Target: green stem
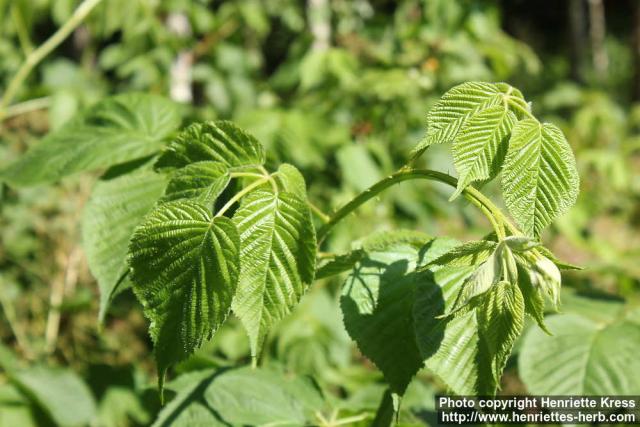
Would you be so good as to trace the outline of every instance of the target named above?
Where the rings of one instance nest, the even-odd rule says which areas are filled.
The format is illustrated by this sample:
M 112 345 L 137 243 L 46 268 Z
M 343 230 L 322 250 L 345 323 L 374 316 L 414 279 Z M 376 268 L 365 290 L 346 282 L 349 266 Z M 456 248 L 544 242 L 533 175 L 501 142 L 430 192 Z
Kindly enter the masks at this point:
M 325 213 L 319 208 L 314 204 L 312 202 L 308 201 L 307 203 L 312 212 L 318 216 L 323 223 L 328 223 L 331 219 L 331 217 Z
M 0 101 L 0 121 L 6 109 L 12 101 L 21 85 L 36 65 L 40 63 L 43 59 L 64 41 L 82 22 L 95 6 L 96 6 L 103 0 L 84 0 L 75 10 L 73 14 L 67 22 L 61 27 L 48 39 L 41 45 L 27 56 L 25 61 L 21 66 L 16 74 L 10 82 Z
M 239 201 L 243 197 L 251 191 L 257 187 L 271 180 L 271 176 L 267 176 L 253 182 L 245 187 L 237 193 L 216 213 L 215 217 L 219 217 L 223 215 L 233 204 Z
M 457 179 L 454 177 L 445 173 L 426 169 L 414 169 L 406 167 L 397 172 L 381 180 L 361 193 L 333 214 L 327 223 L 318 230 L 318 241 L 321 242 L 327 235 L 335 225 L 367 201 L 375 197 L 383 191 L 392 186 L 404 181 L 416 179 L 424 179 L 444 183 L 454 188 L 457 188 Z M 480 208 L 481 212 L 488 218 L 495 230 L 498 236 L 504 236 L 502 227 L 498 224 L 502 223 L 514 234 L 521 234 L 517 228 L 507 220 L 499 209 L 485 196 L 475 188 L 468 186 L 463 190 L 462 195 L 476 206 Z
M 42 97 L 40 98 L 36 98 L 12 105 L 5 110 L 4 119 L 5 119 L 33 111 L 48 108 L 51 103 L 51 97 Z
M 26 25 L 18 5 L 19 4 L 15 3 L 14 4 L 11 11 L 13 20 L 15 25 L 19 41 L 24 54 L 27 56 L 32 52 L 33 48 Z

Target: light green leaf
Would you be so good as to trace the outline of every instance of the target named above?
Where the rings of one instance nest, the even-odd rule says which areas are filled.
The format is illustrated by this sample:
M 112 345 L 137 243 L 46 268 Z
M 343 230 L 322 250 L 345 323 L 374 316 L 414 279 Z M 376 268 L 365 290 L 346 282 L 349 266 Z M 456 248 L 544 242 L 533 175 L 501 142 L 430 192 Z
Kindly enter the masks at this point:
M 224 217 L 211 218 L 208 208 L 193 202 L 171 202 L 157 207 L 135 231 L 130 244 L 131 277 L 134 285 L 134 292 L 143 305 L 145 314 L 151 320 L 150 333 L 155 345 L 155 354 L 161 379 L 168 366 L 186 358 L 206 340 L 210 339 L 213 333 L 227 317 L 238 281 L 239 269 L 239 236 L 233 221 Z
M 281 164 L 275 175 L 275 179 L 280 188 L 295 195 L 301 199 L 305 200 L 307 199 L 307 195 L 305 179 L 297 168 L 289 164 Z
M 361 352 L 381 370 L 394 393 L 402 395 L 410 381 L 424 363 L 415 341 L 413 320 L 411 314 L 413 307 L 415 289 L 418 283 L 430 280 L 431 272 L 414 272 L 421 254 L 420 248 L 411 244 L 399 242 L 390 244 L 375 251 L 367 252 L 366 257 L 358 262 L 343 286 L 341 304 L 346 330 L 356 342 Z M 430 241 L 424 239 L 422 245 L 428 251 Z
M 31 148 L 17 161 L 0 171 L 0 179 L 16 186 L 27 186 L 52 182 L 78 172 L 106 167 L 151 155 L 161 149 L 165 139 L 180 125 L 180 116 L 177 106 L 169 100 L 155 95 L 133 93 L 106 98 L 58 130 L 50 134 Z
M 451 310 L 466 278 L 472 273 L 474 267 L 445 267 L 434 271 L 431 279 L 418 282 L 413 310 L 416 342 L 427 368 L 439 377 L 451 391 L 459 395 L 473 395 L 479 393 L 478 378 L 480 374 L 480 368 L 477 362 L 478 352 L 478 326 L 474 308 L 459 316 L 442 318 L 443 314 Z
M 526 107 L 526 103 L 518 90 L 505 83 L 467 82 L 453 88 L 443 95 L 430 111 L 427 116 L 428 127 L 426 137 L 412 150 L 412 157 L 417 157 L 431 145 L 454 141 L 469 119 L 473 114 L 493 106 L 500 105 L 507 103 L 510 107 L 514 103 Z
M 317 421 L 314 413 L 324 410 L 324 400 L 320 392 L 309 379 L 288 375 L 272 369 L 259 369 L 242 368 L 224 371 L 202 371 L 184 375 L 187 386 L 178 391 L 178 395 L 167 405 L 163 408 L 153 426 L 158 427 L 176 427 L 246 425 L 268 425 L 289 426 L 312 425 Z
M 211 161 L 200 161 L 188 165 L 174 172 L 171 177 L 163 200 L 168 201 L 184 199 L 191 199 L 200 203 L 206 206 L 210 206 L 224 190 L 228 184 L 230 179 L 229 170 L 223 163 Z
M 531 328 L 525 336 L 519 358 L 519 373 L 530 393 L 545 395 L 635 395 L 640 394 L 640 357 L 640 324 L 633 322 L 630 318 L 619 317 L 606 322 L 598 321 L 576 314 L 552 315 L 546 322 L 555 335 L 550 338 L 537 328 Z
M 475 270 L 465 281 L 462 289 L 451 312 L 455 312 L 467 305 L 472 299 L 486 293 L 491 287 L 499 282 L 503 276 L 503 256 L 502 258 L 503 247 L 497 246 L 493 253 L 481 264 Z
M 286 192 L 273 193 L 265 190 L 256 190 L 247 195 L 234 215 L 233 219 L 240 233 L 241 249 L 240 253 L 241 269 L 238 289 L 233 308 L 235 313 L 241 320 L 248 334 L 251 346 L 251 353 L 254 358 L 259 355 L 265 335 L 274 324 L 288 314 L 299 301 L 307 286 L 313 279 L 315 268 L 316 242 L 315 233 L 306 202 L 294 194 Z
M 579 189 L 579 178 L 572 150 L 561 131 L 555 125 L 547 123 L 541 124 L 532 118 L 517 123 L 513 130 L 503 169 L 502 186 L 504 200 L 509 211 L 526 234 L 533 237 L 539 236 L 543 229 L 557 217 L 567 211 L 576 201 Z
M 240 169 L 244 167 L 253 167 L 262 165 L 265 160 L 265 154 L 264 147 L 251 135 L 245 132 L 230 121 L 214 121 L 216 122 L 196 123 L 192 124 L 179 134 L 177 138 L 167 147 L 156 163 L 156 168 L 181 168 L 193 163 L 203 161 L 210 161 L 219 162 L 231 169 Z
M 15 372 L 10 375 L 11 380 L 40 406 L 51 418 L 56 424 L 62 427 L 68 426 L 73 427 L 90 424 L 96 412 L 96 407 L 94 399 L 90 390 L 77 374 L 70 370 L 56 368 L 34 367 Z
M 100 291 L 100 303 L 99 320 L 103 320 L 111 300 L 117 292 L 126 288 L 121 284 L 116 286 L 128 269 L 126 258 L 131 235 L 162 194 L 166 185 L 166 178 L 148 169 L 145 169 L 109 180 L 100 181 L 94 186 L 91 196 L 84 209 L 82 221 L 82 232 L 83 244 L 90 270 L 97 279 Z
M 535 287 L 531 282 L 529 273 L 527 268 L 520 265 L 518 268 L 519 272 L 518 277 L 518 283 L 523 295 L 525 307 L 525 313 L 531 316 L 545 333 L 552 335 L 546 324 L 544 319 L 545 305 L 544 293 L 540 287 Z
M 469 184 L 475 181 L 481 181 L 493 179 L 499 172 L 507 150 L 509 137 L 513 126 L 517 119 L 514 113 L 508 110 L 507 105 L 497 105 L 477 112 L 470 116 L 462 130 L 456 138 L 452 147 L 454 163 L 459 176 L 457 188 L 451 199 L 455 199 Z
M 471 266 L 479 264 L 487 260 L 497 247 L 497 242 L 486 240 L 480 240 L 478 241 L 474 241 L 466 242 L 454 248 L 430 262 L 426 267 L 435 266 Z
M 478 304 L 476 309 L 480 343 L 479 359 L 482 367 L 486 369 L 485 374 L 479 377 L 479 389 L 482 394 L 493 395 L 498 387 L 503 370 L 516 340 L 523 330 L 525 309 L 523 296 L 519 286 L 507 282 L 500 282 L 491 288 Z

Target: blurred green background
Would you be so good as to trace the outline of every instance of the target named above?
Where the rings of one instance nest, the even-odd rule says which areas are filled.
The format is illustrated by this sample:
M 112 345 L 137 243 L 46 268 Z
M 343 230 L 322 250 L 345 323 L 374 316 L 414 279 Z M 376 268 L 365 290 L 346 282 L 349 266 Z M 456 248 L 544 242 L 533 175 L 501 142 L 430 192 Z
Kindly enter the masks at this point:
M 561 259 L 586 267 L 584 271 L 564 273 L 565 312 L 602 313 L 604 305 L 636 307 L 640 296 L 640 4 L 634 0 L 491 1 L 453 0 L 263 0 L 216 1 L 198 0 L 104 0 L 70 36 L 32 72 L 0 124 L 0 164 L 5 165 L 84 108 L 112 93 L 140 91 L 162 94 L 182 104 L 185 122 L 221 118 L 234 120 L 266 145 L 272 163 L 291 162 L 305 174 L 311 199 L 326 212 L 336 208 L 407 161 L 409 150 L 424 135 L 428 108 L 452 85 L 471 80 L 506 81 L 522 90 L 538 116 L 560 125 L 575 152 L 582 181 L 578 204 L 544 235 L 544 240 Z M 16 376 L 0 375 L 0 426 L 71 425 L 82 418 L 100 426 L 150 425 L 159 413 L 152 350 L 141 309 L 130 291 L 118 296 L 103 327 L 97 326 L 98 292 L 84 257 L 79 219 L 97 174 L 82 174 L 52 186 L 16 190 L 0 185 L 0 367 Z M 271 334 L 263 363 L 314 378 L 330 399 L 334 419 L 374 413 L 384 389 L 379 372 L 360 355 L 345 333 L 338 303 L 340 279 L 316 281 L 293 314 Z M 348 250 L 353 242 L 376 230 L 411 227 L 433 235 L 450 235 L 463 240 L 481 236 L 488 225 L 467 204 L 447 202 L 450 190 L 435 184 L 406 182 L 363 208 L 334 232 L 321 250 L 338 253 Z M 4 90 L 26 56 L 69 19 L 79 0 L 0 0 L 0 93 Z M 176 369 L 175 374 L 248 363 L 248 342 L 237 321 L 231 319 L 208 345 Z M 433 394 L 443 389 L 428 372 L 421 372 L 404 401 L 400 420 L 410 426 L 433 423 Z M 420 159 L 420 166 L 451 172 L 454 166 L 446 147 L 436 146 Z M 524 393 L 529 389 L 517 371 L 517 350 L 503 379 L 502 393 Z M 60 410 L 66 405 L 85 417 L 72 419 Z M 483 189 L 499 201 L 493 182 Z

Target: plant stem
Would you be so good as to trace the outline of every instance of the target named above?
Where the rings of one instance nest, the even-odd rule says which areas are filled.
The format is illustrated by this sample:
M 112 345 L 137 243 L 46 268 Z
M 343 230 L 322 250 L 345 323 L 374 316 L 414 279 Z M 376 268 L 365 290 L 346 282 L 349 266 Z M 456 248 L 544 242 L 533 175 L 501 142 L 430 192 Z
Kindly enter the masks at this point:
M 261 168 L 259 168 L 265 177 L 269 178 L 270 183 L 273 191 L 275 194 L 278 194 L 278 187 L 275 181 L 270 173 L 262 166 L 259 167 Z
M 397 172 L 381 180 L 364 191 L 334 213 L 326 224 L 319 229 L 318 234 L 318 241 L 321 242 L 336 224 L 363 204 L 376 196 L 388 188 L 401 182 L 414 179 L 425 179 L 444 183 L 454 188 L 457 188 L 457 179 L 454 177 L 445 173 L 426 169 L 416 169 L 405 167 Z M 476 206 L 480 208 L 481 212 L 488 218 L 495 230 L 498 236 L 504 236 L 504 230 L 499 224 L 503 224 L 514 234 L 521 234 L 517 228 L 507 220 L 499 209 L 485 196 L 475 188 L 468 186 L 463 190 L 462 195 Z
M 325 213 L 319 208 L 314 204 L 312 202 L 308 201 L 307 203 L 312 212 L 318 216 L 322 222 L 327 223 L 330 221 L 331 217 Z
M 51 101 L 51 97 L 40 97 L 42 98 L 37 98 L 18 103 L 6 108 L 5 113 L 2 119 L 7 119 L 14 116 L 49 107 Z
M 0 121 L 6 109 L 12 101 L 21 85 L 35 66 L 41 62 L 44 58 L 63 42 L 82 22 L 95 6 L 96 6 L 103 0 L 84 0 L 75 10 L 73 14 L 67 22 L 61 27 L 48 39 L 41 45 L 27 56 L 25 61 L 20 68 L 7 87 L 0 101 Z
M 251 191 L 257 187 L 263 184 L 272 179 L 271 176 L 267 176 L 253 182 L 234 195 L 216 214 L 215 217 L 219 217 L 223 215 L 233 204 L 239 201 L 243 197 Z

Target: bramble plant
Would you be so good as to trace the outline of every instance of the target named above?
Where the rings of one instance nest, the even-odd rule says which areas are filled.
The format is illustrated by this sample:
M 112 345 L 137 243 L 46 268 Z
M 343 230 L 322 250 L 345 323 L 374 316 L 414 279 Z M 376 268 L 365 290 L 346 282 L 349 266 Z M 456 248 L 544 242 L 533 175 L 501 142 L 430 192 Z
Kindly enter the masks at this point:
M 186 359 L 215 333 L 232 311 L 240 320 L 248 335 L 254 365 L 258 363 L 263 344 L 271 328 L 291 312 L 314 280 L 350 271 L 342 291 L 341 305 L 346 329 L 361 351 L 383 372 L 394 407 L 416 372 L 425 365 L 456 394 L 494 394 L 516 338 L 521 334 L 527 314 L 545 331 L 545 300 L 558 307 L 561 281 L 559 268 L 577 268 L 559 261 L 540 241 L 541 232 L 577 201 L 579 179 L 572 150 L 558 127 L 538 120 L 520 91 L 505 83 L 470 82 L 454 87 L 439 100 L 427 115 L 427 135 L 415 148 L 408 163 L 331 214 L 324 214 L 308 200 L 305 181 L 296 167 L 287 163 L 268 171 L 265 150 L 258 140 L 228 120 L 191 124 L 174 137 L 181 120 L 176 106 L 160 97 L 141 94 L 118 95 L 101 102 L 54 133 L 0 173 L 2 179 L 14 185 L 30 185 L 54 181 L 72 173 L 108 166 L 108 178 L 98 182 L 85 210 L 82 230 L 89 264 L 100 285 L 102 320 L 114 295 L 131 285 L 150 323 L 149 330 L 154 344 L 161 391 L 168 367 Z M 363 204 L 399 182 L 421 179 L 437 181 L 453 187 L 452 200 L 462 196 L 478 208 L 490 223 L 492 230 L 483 240 L 460 243 L 448 237 L 433 238 L 416 231 L 382 232 L 365 238 L 352 252 L 318 261 L 318 248 L 333 227 Z M 415 168 L 416 161 L 432 144 L 451 143 L 457 178 L 439 171 Z M 500 174 L 504 203 L 514 222 L 473 184 L 494 180 Z M 316 231 L 313 214 L 321 225 Z

